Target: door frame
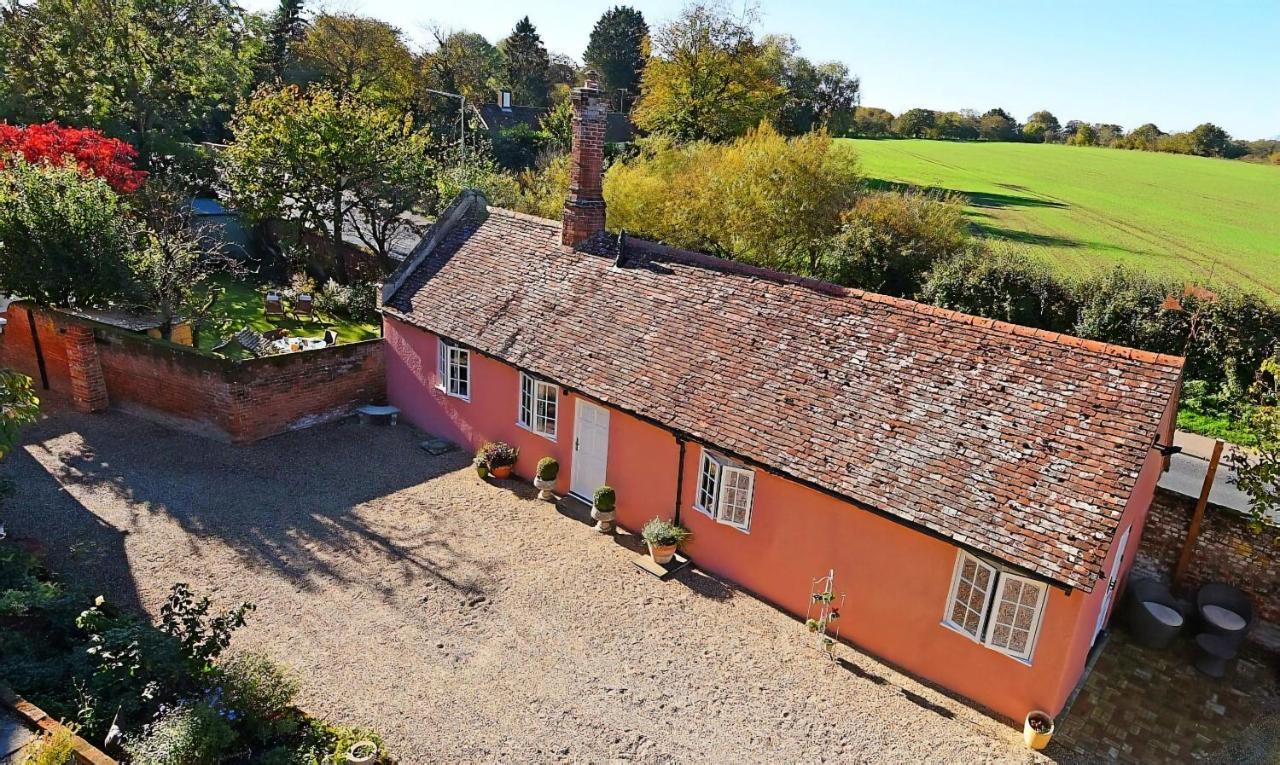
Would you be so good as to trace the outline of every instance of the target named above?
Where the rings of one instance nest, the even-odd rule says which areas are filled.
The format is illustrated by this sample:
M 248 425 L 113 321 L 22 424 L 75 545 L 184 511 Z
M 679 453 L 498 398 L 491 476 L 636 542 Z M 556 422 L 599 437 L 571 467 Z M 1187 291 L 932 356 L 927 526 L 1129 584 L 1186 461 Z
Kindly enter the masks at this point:
M 607 408 L 578 397 L 575 401 L 574 432 L 574 439 L 571 449 L 572 459 L 570 481 L 570 494 L 588 502 L 592 501 L 591 495 L 597 487 L 588 488 L 586 496 L 574 488 L 579 476 L 578 463 L 582 418 L 583 405 L 597 409 L 605 414 L 604 441 L 602 449 L 601 459 L 605 469 L 602 481 L 607 480 L 608 445 L 611 415 Z
M 1094 642 L 1106 626 L 1115 603 L 1115 592 L 1129 542 L 1132 525 L 1128 525 L 1125 529 L 1119 540 L 1117 551 L 1106 585 L 1107 589 L 1103 597 L 1103 601 L 1095 627 Z

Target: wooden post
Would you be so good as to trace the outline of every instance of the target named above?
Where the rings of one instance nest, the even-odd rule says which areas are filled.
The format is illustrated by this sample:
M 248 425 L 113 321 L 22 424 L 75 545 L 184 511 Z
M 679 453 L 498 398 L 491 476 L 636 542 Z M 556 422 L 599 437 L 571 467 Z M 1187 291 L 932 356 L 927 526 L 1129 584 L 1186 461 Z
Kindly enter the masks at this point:
M 1179 589 L 1191 559 L 1213 484 L 1224 446 L 1224 442 L 1219 438 L 1215 443 L 1208 466 L 1201 492 L 1194 510 L 1187 536 L 1178 559 L 1173 576 L 1173 586 L 1175 590 Z

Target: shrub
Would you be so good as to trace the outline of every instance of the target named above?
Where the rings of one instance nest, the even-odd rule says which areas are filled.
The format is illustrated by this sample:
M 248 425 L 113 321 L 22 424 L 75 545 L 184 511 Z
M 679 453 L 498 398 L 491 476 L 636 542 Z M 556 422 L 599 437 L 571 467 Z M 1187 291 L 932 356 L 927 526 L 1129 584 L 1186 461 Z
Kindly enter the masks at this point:
M 840 229 L 827 245 L 814 275 L 840 284 L 902 297 L 911 297 L 918 291 L 927 271 L 936 263 L 963 252 L 969 244 L 969 235 L 963 212 L 963 198 L 953 193 L 890 192 L 868 193 L 842 215 Z
M 61 588 L 44 574 L 33 555 L 11 544 L 0 545 L 0 616 L 20 616 L 47 606 L 61 596 Z
M 377 762 L 382 763 L 392 762 L 380 737 L 370 730 L 329 724 L 316 720 L 310 720 L 304 736 L 304 743 L 298 750 L 294 762 L 313 763 L 339 763 L 346 762 L 345 755 L 351 746 L 362 741 L 371 741 L 377 746 L 379 754 Z
M 313 293 L 317 309 L 331 315 L 342 315 L 356 321 L 370 322 L 377 318 L 377 302 L 376 285 L 370 282 L 357 282 L 350 285 L 343 285 L 330 278 L 318 291 Z
M 655 546 L 680 545 L 691 537 L 691 532 L 684 528 L 671 522 L 655 517 L 645 524 L 640 535 L 649 543 Z
M 44 736 L 30 750 L 25 753 L 25 757 L 22 761 L 22 765 L 76 765 L 77 761 L 75 753 L 74 731 L 70 727 L 64 726 L 51 733 Z
M 247 613 L 255 609 L 252 603 L 244 603 L 216 615 L 211 615 L 211 600 L 207 597 L 197 597 L 186 583 L 176 583 L 171 589 L 170 595 L 161 609 L 161 630 L 179 641 L 183 652 L 195 673 L 202 674 L 211 672 L 213 662 L 229 644 L 233 631 L 245 624 Z
M 221 706 L 236 713 L 242 727 L 251 738 L 261 741 L 292 732 L 297 724 L 297 718 L 289 708 L 299 690 L 299 682 L 291 672 L 264 655 L 256 653 L 237 654 L 219 665 L 215 686 L 220 692 Z
M 612 512 L 616 506 L 616 495 L 614 489 L 608 486 L 602 486 L 595 491 L 593 497 L 593 506 L 601 512 Z
M 166 711 L 154 722 L 147 727 L 140 738 L 127 744 L 126 749 L 133 761 L 150 765 L 201 765 L 218 762 L 228 753 L 236 740 L 236 734 L 227 720 L 217 711 L 205 704 L 181 706 Z
M 1000 242 L 968 247 L 958 254 L 938 262 L 929 272 L 920 293 L 921 300 L 934 305 L 988 318 L 1062 332 L 1070 330 L 1074 326 L 1077 309 L 1070 288 L 1055 278 L 1048 267 Z
M 536 469 L 536 476 L 539 480 L 548 481 L 554 481 L 558 477 L 559 469 L 558 461 L 552 457 L 544 457 L 538 463 Z
M 503 442 L 486 442 L 476 451 L 476 458 L 490 469 L 506 466 L 511 466 L 516 463 L 519 452 L 517 448 Z

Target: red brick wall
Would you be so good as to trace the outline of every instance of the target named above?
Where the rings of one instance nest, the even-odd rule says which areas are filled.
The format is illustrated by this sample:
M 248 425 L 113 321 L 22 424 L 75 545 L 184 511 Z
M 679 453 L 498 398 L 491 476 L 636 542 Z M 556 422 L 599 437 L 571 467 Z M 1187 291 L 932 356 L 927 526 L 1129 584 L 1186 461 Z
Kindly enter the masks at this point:
M 1210 505 L 1206 511 L 1188 570 L 1185 586 L 1188 594 L 1207 581 L 1221 581 L 1236 585 L 1248 594 L 1262 619 L 1280 624 L 1280 530 L 1269 527 L 1260 532 L 1251 530 L 1245 517 L 1233 511 Z M 1196 500 L 1160 489 L 1156 493 L 1137 558 L 1137 567 L 1161 576 L 1167 580 L 1171 577 L 1189 528 Z
M 103 325 L 89 323 L 52 312 L 36 311 L 35 315 L 52 391 L 69 397 L 73 390 L 67 355 L 67 335 L 91 326 L 96 354 L 109 405 L 164 420 L 172 424 L 236 442 L 248 442 L 341 417 L 362 404 L 385 401 L 386 384 L 381 339 L 248 361 L 233 361 L 196 352 Z M 24 306 L 16 305 L 9 309 L 10 326 L 0 341 L 0 362 L 39 379 Z

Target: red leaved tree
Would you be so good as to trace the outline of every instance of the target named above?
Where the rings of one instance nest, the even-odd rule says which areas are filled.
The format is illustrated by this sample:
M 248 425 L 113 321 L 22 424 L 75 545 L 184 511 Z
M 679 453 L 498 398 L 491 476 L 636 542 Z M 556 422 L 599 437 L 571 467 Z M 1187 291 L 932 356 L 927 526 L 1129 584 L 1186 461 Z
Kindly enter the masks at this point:
M 23 127 L 0 123 L 0 168 L 4 163 L 4 156 L 11 153 L 21 153 L 29 163 L 47 162 L 60 163 L 68 157 L 74 160 L 82 172 L 100 177 L 118 193 L 132 193 L 144 183 L 147 173 L 134 167 L 137 151 L 127 143 L 107 136 L 94 129 L 69 127 L 51 122 Z

